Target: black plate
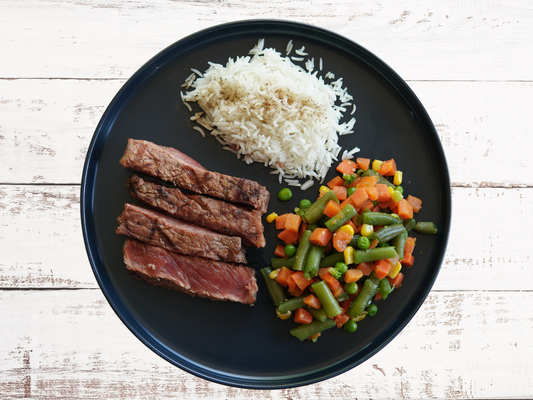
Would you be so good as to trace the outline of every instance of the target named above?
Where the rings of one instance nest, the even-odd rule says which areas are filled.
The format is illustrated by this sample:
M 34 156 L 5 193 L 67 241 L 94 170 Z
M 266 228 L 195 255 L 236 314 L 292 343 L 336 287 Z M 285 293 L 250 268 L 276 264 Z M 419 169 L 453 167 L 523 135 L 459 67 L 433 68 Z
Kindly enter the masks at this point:
M 89 259 L 101 289 L 118 316 L 137 337 L 157 354 L 182 369 L 210 381 L 238 387 L 268 389 L 301 386 L 333 377 L 358 365 L 376 353 L 398 334 L 418 310 L 433 285 L 443 259 L 448 238 L 451 210 L 451 189 L 446 161 L 437 133 L 425 109 L 405 82 L 381 60 L 354 42 L 324 29 L 289 21 L 255 20 L 224 24 L 207 29 L 180 40 L 155 56 L 130 78 L 110 104 L 97 127 L 88 151 L 81 187 L 81 212 L 83 232 Z M 275 196 L 282 187 L 269 169 L 257 164 L 247 166 L 221 147 L 213 137 L 202 138 L 189 119 L 190 114 L 180 100 L 180 87 L 193 68 L 204 71 L 210 61 L 225 64 L 228 58 L 245 55 L 261 38 L 265 38 L 265 47 L 274 47 L 284 54 L 288 40 L 293 39 L 295 49 L 304 46 L 309 55 L 324 60 L 323 73 L 330 71 L 341 77 L 357 105 L 355 133 L 341 138 L 340 143 L 346 150 L 359 145 L 363 157 L 382 159 L 394 158 L 404 174 L 405 192 L 421 197 L 424 201 L 420 219 L 436 221 L 440 229 L 437 236 L 417 235 L 416 266 L 406 272 L 403 287 L 391 295 L 392 301 L 382 301 L 377 316 L 361 321 L 357 333 L 349 334 L 340 329 L 329 329 L 316 343 L 300 342 L 287 332 L 295 323 L 278 319 L 262 281 L 258 279 L 260 289 L 256 305 L 252 307 L 230 302 L 214 302 L 151 286 L 130 277 L 123 263 L 121 250 L 125 238 L 114 233 L 125 202 L 132 202 L 123 185 L 130 173 L 118 164 L 128 138 L 145 139 L 161 145 L 176 147 L 211 170 L 255 180 L 266 186 L 273 196 L 268 211 L 289 212 L 303 196 L 314 197 L 319 185 L 304 193 L 296 189 L 292 202 L 280 203 Z M 250 264 L 257 269 L 267 266 L 279 241 L 273 226 L 266 223 L 267 248 L 247 251 Z

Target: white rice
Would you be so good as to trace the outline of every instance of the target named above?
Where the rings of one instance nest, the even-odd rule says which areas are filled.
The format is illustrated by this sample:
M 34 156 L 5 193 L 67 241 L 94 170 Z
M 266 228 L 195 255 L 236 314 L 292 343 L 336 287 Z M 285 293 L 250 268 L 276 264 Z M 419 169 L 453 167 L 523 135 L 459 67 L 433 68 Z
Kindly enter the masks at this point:
M 295 64 L 291 60 L 304 58 L 288 56 L 294 45 L 291 40 L 287 46 L 285 58 L 273 48 L 265 48 L 262 38 L 255 47 L 251 49 L 248 56 L 231 59 L 224 65 L 209 62 L 210 67 L 204 72 L 191 69 L 198 77 L 188 77 L 185 87 L 192 90 L 181 94 L 182 100 L 190 110 L 189 102 L 197 102 L 204 114 L 196 113 L 194 119 L 216 137 L 225 150 L 231 151 L 247 163 L 258 162 L 273 169 L 272 173 L 279 175 L 279 181 L 285 180 L 290 186 L 300 186 L 303 191 L 312 186 L 313 180 L 322 181 L 333 163 L 338 160 L 341 149 L 338 143 L 338 136 L 352 133 L 356 118 L 340 123 L 347 106 L 351 106 L 353 99 L 343 86 L 342 78 L 327 84 L 314 68 L 314 58 L 307 59 L 303 67 Z M 307 56 L 304 46 L 295 52 Z M 343 156 L 352 157 L 355 149 L 348 153 L 344 151 Z M 326 77 L 333 79 L 335 75 L 328 73 Z M 322 70 L 322 58 L 318 67 Z M 302 185 L 299 179 L 306 180 Z

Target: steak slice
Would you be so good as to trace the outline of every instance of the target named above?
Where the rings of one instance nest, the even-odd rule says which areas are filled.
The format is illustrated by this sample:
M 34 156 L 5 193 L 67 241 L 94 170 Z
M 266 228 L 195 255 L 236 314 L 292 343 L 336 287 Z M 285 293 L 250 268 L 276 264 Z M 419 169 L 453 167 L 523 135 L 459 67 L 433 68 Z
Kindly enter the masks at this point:
M 230 202 L 248 204 L 263 213 L 267 211 L 270 195 L 265 187 L 254 181 L 242 178 L 234 177 L 207 170 L 197 162 L 174 148 L 161 146 L 148 141 L 137 140 L 129 138 L 123 157 L 120 161 L 121 165 L 131 170 L 149 175 L 172 183 L 181 188 L 190 190 L 199 194 L 204 194 L 223 199 Z
M 161 248 L 144 243 L 137 240 L 127 238 L 123 250 L 124 261 L 129 272 L 134 276 L 151 284 L 186 293 L 193 296 L 198 296 L 215 300 L 224 300 L 250 304 L 255 302 L 258 289 L 255 270 L 244 265 L 228 263 L 174 253 Z
M 217 232 L 232 236 L 239 236 L 244 244 L 260 248 L 265 246 L 264 229 L 261 219 L 261 212 L 206 196 L 185 194 L 179 188 L 170 188 L 145 180 L 134 174 L 127 180 L 126 187 L 132 196 L 143 203 L 165 212 L 175 217 L 194 224 L 199 225 Z
M 153 245 L 161 247 L 173 252 L 229 262 L 246 263 L 245 252 L 239 237 L 227 236 L 168 216 L 164 214 L 131 204 L 125 204 L 124 211 L 118 218 L 119 226 L 115 232 L 132 237 Z

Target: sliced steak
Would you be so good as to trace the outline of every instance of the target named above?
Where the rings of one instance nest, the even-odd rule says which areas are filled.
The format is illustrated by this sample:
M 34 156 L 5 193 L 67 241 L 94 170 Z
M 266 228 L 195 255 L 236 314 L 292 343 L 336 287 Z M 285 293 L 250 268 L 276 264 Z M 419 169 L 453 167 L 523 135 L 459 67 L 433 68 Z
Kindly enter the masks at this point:
M 134 276 L 151 284 L 186 293 L 215 300 L 225 300 L 249 304 L 253 304 L 256 300 L 256 294 L 258 290 L 255 274 L 255 270 L 243 265 L 233 264 L 196 257 L 188 256 L 176 253 L 132 239 L 127 239 L 123 248 L 124 261 L 129 272 Z
M 127 180 L 126 186 L 132 196 L 143 203 L 183 220 L 226 235 L 241 237 L 244 244 L 260 248 L 265 246 L 264 229 L 261 218 L 261 212 L 207 196 L 186 194 L 177 188 L 169 188 L 143 179 L 135 174 Z
M 148 141 L 128 139 L 126 150 L 120 161 L 121 165 L 134 171 L 147 174 L 165 181 L 170 182 L 181 188 L 190 190 L 196 193 L 213 196 L 230 202 L 248 204 L 264 214 L 267 210 L 270 195 L 265 187 L 254 181 L 242 178 L 234 177 L 207 170 L 197 162 L 174 148 L 161 146 Z
M 131 204 L 125 204 L 124 211 L 118 218 L 119 226 L 115 232 L 132 237 L 153 245 L 158 246 L 177 253 L 236 263 L 246 263 L 245 252 L 239 237 L 224 235 L 171 217 L 164 214 Z

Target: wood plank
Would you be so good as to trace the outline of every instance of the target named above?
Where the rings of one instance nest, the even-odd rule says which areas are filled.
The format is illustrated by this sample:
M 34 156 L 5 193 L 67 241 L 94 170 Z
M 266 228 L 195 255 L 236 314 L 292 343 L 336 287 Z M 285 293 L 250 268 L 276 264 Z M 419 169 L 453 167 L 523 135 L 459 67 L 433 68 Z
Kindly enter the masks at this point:
M 30 80 L 26 79 L 0 80 L 0 113 L 3 117 L 0 126 L 0 183 L 80 183 L 85 155 L 96 126 L 109 103 L 123 84 L 124 80 Z M 533 98 L 533 84 L 529 82 L 423 82 L 408 82 L 426 108 L 436 127 L 446 155 L 453 186 L 482 187 L 500 187 L 533 186 L 532 161 L 527 147 L 519 144 L 529 143 L 530 128 L 526 117 L 529 112 L 529 99 Z
M 79 188 L 75 186 L 26 186 L 0 185 L 0 219 L 2 226 L 0 233 L 0 243 L 2 255 L 0 262 L 0 288 L 93 288 L 97 286 L 88 261 L 82 239 L 79 209 Z M 533 272 L 530 261 L 530 250 L 516 237 L 528 237 L 527 229 L 533 225 L 533 216 L 529 210 L 533 201 L 533 190 L 528 188 L 507 189 L 503 188 L 453 188 L 453 206 L 451 232 L 445 258 L 434 289 L 441 290 L 529 290 L 533 279 Z M 513 220 L 499 221 L 494 218 L 509 207 L 515 212 Z M 502 265 L 506 265 L 505 271 L 513 270 L 513 274 L 502 274 Z M 30 244 L 32 251 L 27 251 Z
M 215 25 L 232 21 L 259 18 L 287 19 L 319 26 L 339 33 L 366 47 L 396 70 L 405 79 L 440 80 L 531 80 L 533 76 L 533 58 L 523 56 L 532 52 L 533 16 L 531 1 L 523 0 L 512 1 L 468 2 L 457 0 L 446 2 L 428 1 L 421 7 L 419 2 L 412 0 L 386 3 L 344 0 L 329 1 L 325 9 L 322 2 L 287 2 L 279 0 L 264 2 L 254 0 L 154 2 L 150 1 L 123 2 L 115 0 L 103 3 L 83 2 L 64 0 L 55 2 L 36 0 L 21 2 L 11 0 L 0 2 L 0 51 L 6 61 L 0 64 L 0 77 L 58 77 L 62 78 L 127 77 L 161 50 L 176 41 L 199 30 Z M 39 18 L 26 18 L 37 14 Z
M 50 291 L 0 291 L 0 327 L 3 333 L 0 351 L 0 399 L 26 398 L 39 399 L 72 399 L 77 398 L 106 399 L 138 398 L 145 399 L 209 399 L 228 398 L 251 399 L 324 399 L 341 398 L 422 399 L 479 398 L 528 398 L 533 392 L 533 383 L 526 371 L 533 370 L 533 344 L 525 332 L 533 330 L 531 292 L 432 292 L 420 310 L 402 332 L 378 354 L 356 368 L 328 381 L 299 388 L 270 391 L 236 389 L 208 382 L 177 369 L 153 353 L 132 335 L 114 314 L 98 290 L 54 290 Z

